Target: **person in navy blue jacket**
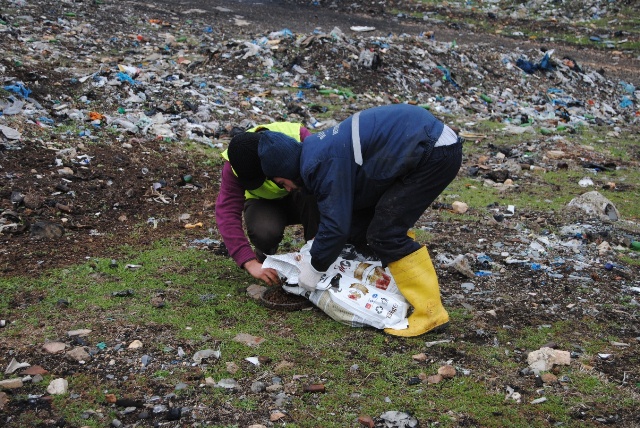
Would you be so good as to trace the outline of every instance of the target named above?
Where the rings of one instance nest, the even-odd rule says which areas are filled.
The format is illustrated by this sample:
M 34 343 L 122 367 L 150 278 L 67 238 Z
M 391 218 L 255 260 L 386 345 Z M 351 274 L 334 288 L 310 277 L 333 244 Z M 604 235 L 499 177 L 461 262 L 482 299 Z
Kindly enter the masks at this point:
M 315 289 L 323 274 L 337 258 L 346 243 L 366 244 L 390 270 L 401 293 L 413 307 L 407 330 L 385 329 L 387 333 L 400 336 L 418 336 L 448 323 L 449 316 L 442 304 L 437 276 L 426 248 L 412 239 L 408 233 L 426 209 L 457 175 L 462 161 L 462 141 L 453 130 L 421 107 L 404 104 L 397 104 L 371 108 L 357 113 L 335 126 L 308 137 L 302 145 L 284 134 L 266 131 L 259 140 L 258 151 L 263 172 L 277 184 L 289 191 L 308 191 L 316 196 L 321 219 L 311 250 L 311 260 L 303 265 L 298 284 L 310 292 Z

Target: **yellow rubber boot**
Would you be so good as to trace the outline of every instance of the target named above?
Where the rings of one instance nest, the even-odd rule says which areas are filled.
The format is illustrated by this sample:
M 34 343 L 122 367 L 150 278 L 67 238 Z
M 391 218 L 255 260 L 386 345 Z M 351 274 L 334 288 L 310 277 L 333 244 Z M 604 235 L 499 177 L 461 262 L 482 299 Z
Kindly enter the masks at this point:
M 421 247 L 420 249 L 397 261 L 389 264 L 389 269 L 394 278 L 399 290 L 406 299 L 414 308 L 413 312 L 408 318 L 409 327 L 403 330 L 385 329 L 386 333 L 397 336 L 409 337 L 421 335 L 448 323 L 449 316 L 441 301 L 440 292 L 437 276 L 426 247 Z

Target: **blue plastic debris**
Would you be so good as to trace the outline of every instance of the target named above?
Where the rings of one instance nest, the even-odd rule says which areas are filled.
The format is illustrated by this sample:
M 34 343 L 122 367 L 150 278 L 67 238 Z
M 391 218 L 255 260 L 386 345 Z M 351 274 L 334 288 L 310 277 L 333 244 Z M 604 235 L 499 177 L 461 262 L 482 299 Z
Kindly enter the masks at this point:
M 459 88 L 459 86 L 451 76 L 451 75 L 450 71 L 446 68 L 442 66 L 437 66 L 438 69 L 444 74 L 444 78 L 446 81 L 450 81 L 455 88 Z
M 16 94 L 21 96 L 26 99 L 29 98 L 30 92 L 32 91 L 25 87 L 25 85 L 21 82 L 17 82 L 16 84 L 12 85 L 8 85 L 4 86 L 4 90 L 15 93 Z
M 620 107 L 623 108 L 625 108 L 633 106 L 634 103 L 633 102 L 628 96 L 624 96 L 621 101 L 620 103 Z
M 127 74 L 123 72 L 118 72 L 116 76 L 117 80 L 124 81 L 122 82 L 127 82 L 133 85 L 136 85 L 137 83 L 132 77 Z
M 536 71 L 541 70 L 550 71 L 554 70 L 554 66 L 551 63 L 550 58 L 553 51 L 550 51 L 545 54 L 543 58 L 539 63 L 535 64 L 522 58 L 518 59 L 516 62 L 516 66 L 523 70 L 528 74 L 534 74 Z
M 476 273 L 475 271 L 475 276 L 481 277 L 485 277 L 493 275 L 491 271 L 477 271 Z
M 46 117 L 40 117 L 39 116 L 38 121 L 49 125 L 53 125 L 55 123 L 54 120 L 51 119 Z

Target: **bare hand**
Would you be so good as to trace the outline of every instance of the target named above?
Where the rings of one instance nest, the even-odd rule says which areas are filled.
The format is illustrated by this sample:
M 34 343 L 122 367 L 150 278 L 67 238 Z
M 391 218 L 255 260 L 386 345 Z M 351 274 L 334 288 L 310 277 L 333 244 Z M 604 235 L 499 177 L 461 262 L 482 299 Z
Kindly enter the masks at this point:
M 262 263 L 254 259 L 249 261 L 245 263 L 243 267 L 249 273 L 256 279 L 261 280 L 270 286 L 279 285 L 281 281 L 277 271 L 271 268 L 263 268 Z

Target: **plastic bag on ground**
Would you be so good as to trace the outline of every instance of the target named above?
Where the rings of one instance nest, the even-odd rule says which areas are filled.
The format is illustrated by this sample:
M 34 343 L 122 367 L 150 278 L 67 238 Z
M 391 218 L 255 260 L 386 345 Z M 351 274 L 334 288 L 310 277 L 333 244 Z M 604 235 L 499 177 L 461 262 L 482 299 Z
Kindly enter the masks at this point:
M 353 327 L 371 326 L 380 329 L 387 328 L 404 329 L 408 327 L 407 315 L 409 304 L 399 291 L 395 282 L 388 269 L 382 268 L 381 262 L 369 260 L 349 260 L 339 257 L 321 278 L 315 291 L 309 292 L 297 285 L 301 262 L 310 258 L 310 251 L 313 241 L 309 241 L 298 253 L 268 256 L 263 265 L 264 268 L 273 268 L 283 277 L 287 278 L 287 284 L 283 288 L 290 293 L 307 297 L 310 301 L 334 320 Z

